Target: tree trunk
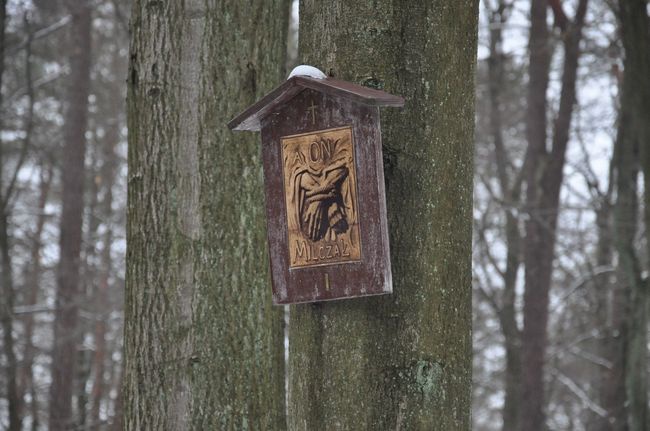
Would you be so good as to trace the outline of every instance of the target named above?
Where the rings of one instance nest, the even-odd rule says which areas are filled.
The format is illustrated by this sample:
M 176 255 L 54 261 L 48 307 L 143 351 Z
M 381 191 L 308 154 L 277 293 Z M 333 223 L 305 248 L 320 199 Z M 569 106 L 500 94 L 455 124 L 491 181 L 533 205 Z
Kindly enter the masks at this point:
M 30 247 L 30 258 L 24 270 L 25 274 L 24 278 L 26 286 L 25 306 L 35 306 L 38 302 L 42 269 L 41 260 L 41 251 L 43 247 L 43 234 L 46 218 L 45 208 L 48 201 L 53 175 L 53 168 L 49 161 L 44 161 L 40 169 L 40 180 L 36 225 L 32 237 Z M 22 377 L 20 385 L 22 395 L 29 390 L 30 396 L 30 412 L 33 431 L 38 429 L 39 423 L 38 410 L 39 406 L 35 384 L 33 364 L 37 351 L 33 339 L 35 328 L 34 313 L 27 313 L 23 319 L 25 344 L 22 368 Z
M 499 323 L 503 334 L 506 354 L 503 417 L 502 429 L 506 431 L 517 430 L 519 425 L 520 404 L 521 394 L 520 387 L 521 365 L 520 331 L 517 322 L 515 305 L 517 280 L 521 259 L 521 236 L 519 232 L 519 222 L 512 209 L 519 204 L 521 197 L 521 182 L 519 178 L 520 173 L 513 179 L 508 171 L 510 162 L 504 143 L 501 111 L 502 95 L 504 88 L 504 55 L 502 51 L 503 37 L 503 28 L 506 22 L 509 7 L 504 0 L 500 0 L 494 10 L 489 10 L 490 18 L 490 35 L 489 40 L 490 56 L 488 60 L 489 102 L 490 108 L 489 115 L 490 133 L 493 141 L 498 180 L 501 192 L 501 199 L 505 204 L 504 208 L 506 247 L 506 266 L 503 275 L 503 288 L 498 313 Z
M 76 301 L 80 315 L 85 315 L 78 324 L 76 333 L 78 350 L 77 355 L 77 369 L 75 382 L 76 388 L 74 398 L 76 402 L 76 423 L 78 429 L 86 429 L 88 418 L 88 394 L 86 390 L 86 386 L 90 377 L 92 354 L 84 344 L 84 340 L 91 334 L 90 327 L 93 323 L 94 317 L 94 311 L 92 298 L 96 298 L 95 294 L 98 269 L 96 262 L 97 256 L 98 232 L 101 217 L 98 212 L 99 196 L 98 168 L 99 160 L 97 140 L 97 123 L 91 119 L 92 129 L 88 132 L 91 138 L 86 162 L 85 189 L 87 196 L 84 213 L 86 221 L 82 242 L 85 246 L 81 258 L 79 286 L 76 297 Z
M 117 396 L 114 402 L 112 422 L 108 428 L 107 426 L 107 430 L 114 431 L 125 431 L 124 422 L 124 412 L 123 407 L 124 393 L 124 389 L 120 384 L 117 395 Z M 119 364 L 119 369 L 117 378 L 120 383 L 123 379 L 123 371 L 124 367 L 123 364 Z
M 626 410 L 627 418 L 622 424 L 615 424 L 623 429 L 630 429 L 630 415 L 632 406 L 630 404 L 629 382 L 627 381 L 630 346 L 631 325 L 635 322 L 629 317 L 630 309 L 635 306 L 630 303 L 631 297 L 630 293 L 639 287 L 641 283 L 641 270 L 635 247 L 635 237 L 638 226 L 638 210 L 637 183 L 639 168 L 639 144 L 634 137 L 630 122 L 630 105 L 625 103 L 631 92 L 637 90 L 627 87 L 624 81 L 622 92 L 621 110 L 617 140 L 616 162 L 617 178 L 617 198 L 615 208 L 615 221 L 616 243 L 619 261 L 617 275 L 618 283 L 612 303 L 618 313 L 613 316 L 621 333 L 623 350 L 618 352 L 620 356 L 614 364 L 616 381 L 611 383 L 616 387 L 624 382 L 625 394 L 623 407 L 627 404 Z M 641 379 L 643 375 L 635 375 L 635 378 Z M 612 395 L 621 393 L 612 391 Z M 621 401 L 616 398 L 610 401 Z M 615 403 L 612 407 L 618 407 Z
M 88 349 L 82 349 L 84 348 L 78 350 L 76 357 L 77 359 L 75 381 L 74 379 L 75 388 L 76 412 L 77 416 L 75 429 L 87 430 L 87 416 L 88 394 L 86 390 L 87 383 L 90 376 L 91 356 L 92 352 Z M 83 340 L 78 340 L 78 345 L 81 345 Z
M 546 330 L 548 307 L 548 289 L 550 282 L 550 269 L 548 259 L 541 256 L 542 248 L 535 248 L 527 244 L 524 248 L 525 271 L 524 322 L 522 345 L 522 398 L 521 431 L 533 431 L 542 430 L 544 426 L 544 416 L 543 412 L 544 394 L 543 368 L 546 343 Z M 539 166 L 546 155 L 546 114 L 547 104 L 546 93 L 549 78 L 550 50 L 548 38 L 547 15 L 547 0 L 531 0 L 531 24 L 529 44 L 530 53 L 527 122 L 528 157 L 531 162 L 527 174 L 527 202 L 535 202 L 538 198 L 538 188 L 533 186 L 539 181 Z M 550 239 L 545 231 L 540 238 L 536 229 L 532 229 L 532 224 L 527 222 L 525 242 L 539 246 L 542 241 Z M 534 340 L 527 340 L 527 337 L 534 337 Z M 544 280 L 540 278 L 544 272 Z
M 102 234 L 102 249 L 100 257 L 100 267 L 98 273 L 98 279 L 93 301 L 93 307 L 95 320 L 93 333 L 94 337 L 95 349 L 93 361 L 93 381 L 90 418 L 91 429 L 99 431 L 100 427 L 100 409 L 102 401 L 106 394 L 104 377 L 107 348 L 106 344 L 107 320 L 111 311 L 110 302 L 110 281 L 111 275 L 114 271 L 111 255 L 111 248 L 113 241 L 113 212 L 112 208 L 113 200 L 113 189 L 118 162 L 115 150 L 119 140 L 120 124 L 118 120 L 121 104 L 118 98 L 121 94 L 118 88 L 113 88 L 114 97 L 109 96 L 108 105 L 105 111 L 112 120 L 106 126 L 106 134 L 101 143 L 101 168 L 99 172 L 100 184 L 103 191 L 103 196 L 99 210 L 101 219 L 104 220 L 104 230 Z
M 0 207 L 0 252 L 2 276 L 2 285 L 0 305 L 0 322 L 3 332 L 3 349 L 6 363 L 5 367 L 7 405 L 10 431 L 19 431 L 21 427 L 20 409 L 21 410 L 17 380 L 18 365 L 15 351 L 13 335 L 13 317 L 14 295 L 11 255 L 8 227 L 9 216 L 6 208 Z M 0 181 L 0 187 L 3 187 L 2 181 Z M 3 159 L 0 155 L 0 164 Z M 0 169 L 0 176 L 3 170 Z
M 134 2 L 128 91 L 129 154 L 125 346 L 125 426 L 126 430 L 199 429 L 285 429 L 282 309 L 272 307 L 268 273 L 259 136 L 232 135 L 225 122 L 283 80 L 289 5 L 288 0 L 253 0 L 243 9 L 240 1 L 206 2 L 199 0 L 165 2 L 141 0 Z
M 29 22 L 26 15 L 23 18 L 25 30 L 27 34 L 27 40 L 25 44 L 25 67 L 24 71 L 26 83 L 26 90 L 28 102 L 28 106 L 25 115 L 25 119 L 24 134 L 22 146 L 14 171 L 6 191 L 2 197 L 2 204 L 4 211 L 3 215 L 4 219 L 2 237 L 3 235 L 3 252 L 9 250 L 8 235 L 6 230 L 8 226 L 11 212 L 11 203 L 13 191 L 20 171 L 22 166 L 25 161 L 31 142 L 31 137 L 33 132 L 35 95 L 34 90 L 32 74 L 32 49 L 33 33 L 30 28 Z M 18 414 L 20 422 L 24 414 L 24 405 L 25 379 L 23 378 L 25 369 L 25 365 L 28 360 L 31 374 L 31 359 L 27 357 L 31 346 L 31 328 L 25 327 L 25 336 L 30 337 L 27 341 L 21 366 L 20 368 L 15 368 L 12 372 L 20 375 L 11 378 L 18 378 L 17 387 L 15 397 L 18 407 Z M 9 256 L 5 256 L 3 260 L 11 271 L 12 265 L 11 260 Z M 12 281 L 10 276 L 10 283 L 8 286 L 13 291 Z M 13 293 L 7 297 L 13 302 Z M 16 430 L 21 427 L 18 422 Z M 3 176 L 4 172 L 0 172 L 0 177 Z M 30 402 L 35 402 L 33 398 Z M 13 382 L 8 383 L 11 386 Z
M 624 315 L 624 292 L 619 283 L 614 282 L 610 271 L 597 275 L 595 269 L 612 267 L 615 243 L 612 222 L 614 206 L 612 202 L 612 197 L 618 161 L 619 149 L 615 146 L 609 168 L 610 176 L 607 192 L 601 196 L 595 212 L 598 235 L 598 242 L 596 248 L 596 267 L 592 269 L 595 303 L 594 324 L 596 328 L 603 328 L 599 331 L 598 352 L 607 365 L 599 365 L 593 377 L 595 390 L 601 407 L 605 410 L 606 415 L 593 413 L 587 427 L 596 431 L 624 431 L 627 423 L 625 412 L 624 361 L 623 327 L 622 323 Z
M 12 266 L 9 232 L 9 208 L 10 190 L 4 186 L 5 152 L 5 146 L 0 141 L 0 268 L 2 285 L 0 289 L 0 323 L 3 333 L 3 348 L 5 359 L 7 411 L 9 422 L 9 431 L 19 431 L 21 427 L 21 419 L 20 415 L 21 403 L 17 381 L 17 375 L 18 367 L 13 336 L 13 310 L 15 293 L 13 283 Z M 2 78 L 4 74 L 5 32 L 7 1 L 3 0 L 0 3 L 0 92 L 2 88 Z M 2 112 L 0 112 L 0 132 L 2 129 Z M 0 110 L 3 102 L 2 94 L 0 95 Z
M 625 52 L 623 84 L 621 99 L 622 118 L 619 125 L 620 154 L 619 179 L 619 191 L 620 195 L 618 241 L 620 268 L 627 288 L 628 308 L 626 312 L 626 324 L 625 379 L 627 399 L 628 424 L 630 431 L 640 431 L 650 429 L 650 415 L 648 411 L 647 340 L 648 316 L 648 282 L 641 279 L 641 266 L 635 253 L 634 244 L 637 210 L 636 184 L 637 162 L 639 155 L 644 176 L 646 233 L 650 226 L 650 80 L 650 21 L 648 17 L 647 2 L 642 0 L 619 0 L 619 15 L 623 44 Z M 650 241 L 647 246 L 650 252 Z
M 63 189 L 62 196 L 62 210 L 60 226 L 60 259 L 57 276 L 57 294 L 54 327 L 54 342 L 52 356 L 52 384 L 50 390 L 49 428 L 53 431 L 70 429 L 74 424 L 72 409 L 73 382 L 75 375 L 78 308 L 77 309 L 82 229 L 84 167 L 89 87 L 90 83 L 91 15 L 90 6 L 83 2 L 77 2 L 71 9 L 72 20 L 70 26 L 70 72 L 67 96 L 67 107 L 65 119 L 62 176 Z
M 555 19 L 562 32 L 564 51 L 561 91 L 558 113 L 554 123 L 551 149 L 547 151 L 547 101 L 546 94 L 549 78 L 550 54 L 546 0 L 531 0 L 531 14 L 529 80 L 527 119 L 527 135 L 528 145 L 526 165 L 526 204 L 529 215 L 526 225 L 526 237 L 524 245 L 525 279 L 524 306 L 524 326 L 522 334 L 522 376 L 521 431 L 540 431 L 545 429 L 544 398 L 544 367 L 546 350 L 549 295 L 551 285 L 560 192 L 573 109 L 576 99 L 576 87 L 577 69 L 580 51 L 579 47 L 587 4 L 587 0 L 579 0 L 574 21 L 569 21 L 557 2 L 551 3 L 555 13 Z
M 289 398 L 289 429 L 300 430 L 342 429 L 470 430 L 471 382 L 471 254 L 473 113 L 478 1 L 425 1 L 402 6 L 383 0 L 374 3 L 302 0 L 300 7 L 300 54 L 303 62 L 313 64 L 338 77 L 403 95 L 407 101 L 403 112 L 382 111 L 385 172 L 394 286 L 394 294 L 389 296 L 292 306 L 290 315 Z

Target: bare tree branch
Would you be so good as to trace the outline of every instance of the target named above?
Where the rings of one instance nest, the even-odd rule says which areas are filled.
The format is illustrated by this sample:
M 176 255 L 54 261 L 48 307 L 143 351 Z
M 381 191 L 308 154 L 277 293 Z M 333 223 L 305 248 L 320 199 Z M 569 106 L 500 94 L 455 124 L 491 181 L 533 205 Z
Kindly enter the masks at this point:
M 581 388 L 571 379 L 555 367 L 550 367 L 550 372 L 565 386 L 583 403 L 583 405 L 601 417 L 607 417 L 607 411 L 590 398 L 586 391 Z
M 38 30 L 31 35 L 31 40 L 29 37 L 25 40 L 21 42 L 17 45 L 9 49 L 9 56 L 13 56 L 18 54 L 22 49 L 26 48 L 28 44 L 36 40 L 42 39 L 63 28 L 71 21 L 71 15 L 67 15 L 62 18 L 54 23 L 50 25 Z
M 568 18 L 563 9 L 562 5 L 561 0 L 548 0 L 549 5 L 553 11 L 555 20 L 555 24 L 562 32 L 566 31 L 568 24 Z
M 15 167 L 6 191 L 2 194 L 3 198 L 0 203 L 2 210 L 6 210 L 12 198 L 18 175 L 26 159 L 31 142 L 31 137 L 33 129 L 34 97 L 34 92 L 32 78 L 31 53 L 33 34 L 30 28 L 27 12 L 24 16 L 24 25 L 27 36 L 25 62 L 25 71 L 28 102 L 28 107 L 26 115 L 25 128 L 25 132 L 18 161 Z

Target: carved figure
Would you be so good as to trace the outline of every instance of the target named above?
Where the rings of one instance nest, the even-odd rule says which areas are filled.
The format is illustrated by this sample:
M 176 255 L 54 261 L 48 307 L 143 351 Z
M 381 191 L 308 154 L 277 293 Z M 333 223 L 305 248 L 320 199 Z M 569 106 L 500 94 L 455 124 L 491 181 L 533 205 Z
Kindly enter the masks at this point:
M 297 152 L 295 156 L 297 162 L 294 166 L 291 177 L 292 203 L 291 207 L 295 209 L 293 216 L 296 223 L 305 237 L 315 242 L 324 238 L 332 240 L 336 240 L 336 235 L 346 232 L 349 227 L 348 218 L 350 212 L 354 210 L 348 177 L 353 159 L 347 146 L 341 145 L 341 139 L 335 139 L 320 138 L 309 145 L 307 153 Z

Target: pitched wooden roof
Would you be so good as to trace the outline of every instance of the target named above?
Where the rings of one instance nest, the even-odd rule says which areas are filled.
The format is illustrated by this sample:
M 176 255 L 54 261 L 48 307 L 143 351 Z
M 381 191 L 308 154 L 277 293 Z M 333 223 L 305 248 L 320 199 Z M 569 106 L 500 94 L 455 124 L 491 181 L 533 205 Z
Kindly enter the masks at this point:
M 317 79 L 305 76 L 294 76 L 279 86 L 231 120 L 228 124 L 229 129 L 259 131 L 261 127 L 260 120 L 280 105 L 287 102 L 299 93 L 305 89 L 310 89 L 338 97 L 346 98 L 358 103 L 374 106 L 401 107 L 404 105 L 404 99 L 400 96 L 393 95 L 380 90 L 373 89 L 349 82 L 331 78 Z

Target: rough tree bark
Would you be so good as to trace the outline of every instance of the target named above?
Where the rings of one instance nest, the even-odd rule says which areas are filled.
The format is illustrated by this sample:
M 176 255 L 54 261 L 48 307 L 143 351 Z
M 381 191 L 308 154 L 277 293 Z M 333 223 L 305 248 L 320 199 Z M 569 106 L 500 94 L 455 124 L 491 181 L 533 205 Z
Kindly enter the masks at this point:
M 289 429 L 302 430 L 338 429 L 469 430 L 471 397 L 471 255 L 474 72 L 476 58 L 478 1 L 438 0 L 403 4 L 384 0 L 372 2 L 302 0 L 300 6 L 300 55 L 302 62 L 313 64 L 338 77 L 403 95 L 407 102 L 403 112 L 382 111 L 385 170 L 394 288 L 394 295 L 291 307 L 290 317 L 289 398 Z
M 641 166 L 644 176 L 646 233 L 650 225 L 650 27 L 646 0 L 619 0 L 618 10 L 623 44 L 625 53 L 623 82 L 621 96 L 621 118 L 619 126 L 620 153 L 619 158 L 619 199 L 617 239 L 621 272 L 626 287 L 627 307 L 625 315 L 625 378 L 628 425 L 630 431 L 640 431 L 650 429 L 650 415 L 648 411 L 647 341 L 648 309 L 648 281 L 641 278 L 641 265 L 635 253 L 634 242 L 637 220 L 636 174 L 639 168 L 636 160 L 641 160 Z
M 198 0 L 165 2 L 141 0 L 134 2 L 128 90 L 129 151 L 125 347 L 125 430 L 200 429 L 283 429 L 285 425 L 282 308 L 272 308 L 268 274 L 259 137 L 252 135 L 234 135 L 225 127 L 228 120 L 283 79 L 289 8 L 288 0 L 252 0 L 244 7 L 239 0 L 218 2 Z
M 91 7 L 85 2 L 71 2 L 68 7 L 72 17 L 70 28 L 70 73 L 68 80 L 64 134 L 62 177 L 63 188 L 62 195 L 62 209 L 60 225 L 60 259 L 57 275 L 57 291 L 51 371 L 52 375 L 52 383 L 50 389 L 49 429 L 53 431 L 67 430 L 73 427 L 72 406 L 73 380 L 75 376 L 78 309 L 78 298 L 83 206 L 84 162 L 85 156 L 88 101 L 90 83 Z
M 524 244 L 525 282 L 524 303 L 524 325 L 522 333 L 521 431 L 540 431 L 545 429 L 544 398 L 544 368 L 547 339 L 548 306 L 553 264 L 560 191 L 563 180 L 563 170 L 571 126 L 572 113 L 576 98 L 576 85 L 577 69 L 580 51 L 579 47 L 587 4 L 587 0 L 579 0 L 574 19 L 570 20 L 565 14 L 559 0 L 531 0 L 531 11 L 529 82 L 527 116 L 526 205 L 529 217 L 526 223 L 526 238 Z M 547 24 L 547 7 L 552 6 L 556 23 L 562 34 L 564 60 L 561 78 L 561 90 L 558 113 L 554 121 L 550 149 L 547 140 L 547 91 L 549 79 L 550 55 L 549 32 Z

